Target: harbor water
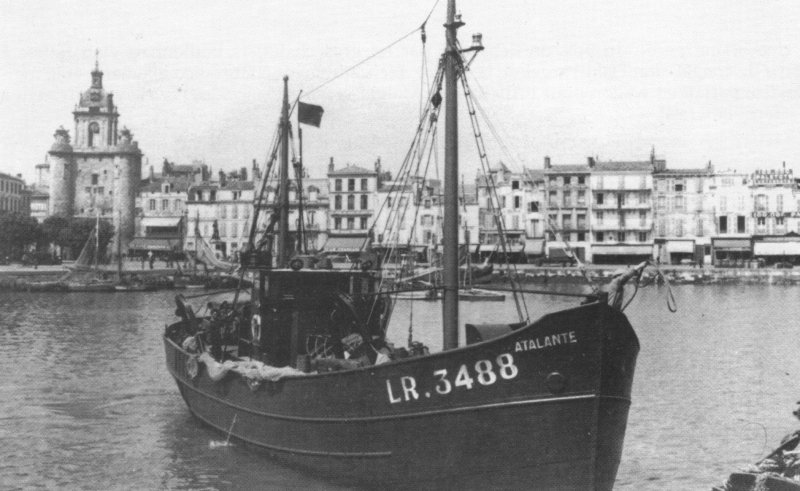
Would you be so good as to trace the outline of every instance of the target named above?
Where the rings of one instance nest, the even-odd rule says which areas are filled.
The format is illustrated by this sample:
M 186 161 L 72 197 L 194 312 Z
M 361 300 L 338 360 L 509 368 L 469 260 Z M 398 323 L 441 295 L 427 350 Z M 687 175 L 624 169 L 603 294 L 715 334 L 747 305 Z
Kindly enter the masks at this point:
M 314 476 L 281 466 L 246 448 L 213 444 L 225 438 L 193 420 L 164 366 L 161 333 L 165 323 L 175 316 L 171 292 L 73 294 L 2 292 L 0 304 L 0 489 L 341 489 Z M 800 426 L 791 413 L 800 397 L 800 344 L 797 333 L 800 291 L 797 287 L 770 285 L 684 285 L 673 288 L 680 309 L 675 315 L 667 312 L 665 288 L 644 288 L 626 311 L 641 340 L 628 427 L 616 490 L 708 489 L 737 469 L 765 455 L 787 433 Z M 440 311 L 437 303 L 400 301 L 392 319 L 390 338 L 401 346 L 410 336 L 434 347 L 440 344 Z M 513 321 L 517 317 L 512 301 L 462 304 L 461 323 Z M 576 303 L 574 297 L 530 296 L 528 304 L 532 317 Z

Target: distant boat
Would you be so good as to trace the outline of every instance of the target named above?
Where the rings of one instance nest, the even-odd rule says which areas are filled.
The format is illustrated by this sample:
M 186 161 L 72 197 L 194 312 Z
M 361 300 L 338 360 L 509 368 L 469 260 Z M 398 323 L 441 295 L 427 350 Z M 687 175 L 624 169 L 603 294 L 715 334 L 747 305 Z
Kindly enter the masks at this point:
M 257 275 L 251 301 L 240 302 L 238 292 L 231 301 L 207 304 L 211 315 L 198 319 L 184 297 L 176 296 L 178 320 L 165 329 L 163 339 L 167 367 L 192 415 L 232 441 L 246 443 L 280 460 L 346 483 L 384 488 L 437 489 L 612 489 L 621 457 L 639 341 L 621 307 L 625 282 L 642 274 L 644 263 L 616 277 L 603 292 L 579 297 L 574 306 L 516 324 L 473 325 L 469 342 L 459 345 L 458 204 L 458 177 L 456 91 L 469 75 L 455 38 L 461 19 L 455 15 L 455 0 L 448 0 L 446 25 L 448 45 L 419 124 L 437 124 L 440 106 L 445 106 L 445 153 L 443 269 L 443 351 L 432 353 L 418 341 L 397 348 L 385 336 L 393 312 L 392 291 L 385 290 L 379 258 L 366 259 L 347 269 L 322 269 L 296 256 L 304 241 L 290 239 L 289 167 L 290 107 L 287 81 L 285 77 L 278 142 L 271 152 L 252 222 L 256 224 L 273 163 L 279 160 L 279 190 L 264 230 L 252 225 L 241 266 Z M 298 113 L 315 116 L 318 126 L 322 107 L 299 104 Z M 302 153 L 295 168 L 298 184 L 302 173 Z

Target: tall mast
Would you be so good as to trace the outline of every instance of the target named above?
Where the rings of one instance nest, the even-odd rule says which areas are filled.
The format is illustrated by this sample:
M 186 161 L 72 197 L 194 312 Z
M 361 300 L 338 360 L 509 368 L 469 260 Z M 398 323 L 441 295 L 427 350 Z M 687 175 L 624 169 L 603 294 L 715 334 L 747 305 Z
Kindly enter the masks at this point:
M 458 178 L 457 77 L 460 56 L 457 46 L 457 29 L 464 24 L 455 20 L 455 0 L 448 0 L 446 31 L 445 70 L 445 148 L 444 195 L 443 255 L 443 350 L 449 350 L 458 347 L 458 327 L 459 323 L 458 294 Z
M 285 267 L 287 262 L 287 246 L 289 222 L 289 194 L 288 190 L 289 178 L 288 179 L 289 167 L 288 153 L 289 147 L 289 112 L 288 89 L 288 76 L 284 76 L 284 89 L 280 128 L 281 137 L 280 164 L 279 174 L 280 178 L 279 197 L 280 195 L 279 231 L 277 241 L 277 258 L 276 267 L 281 268 Z

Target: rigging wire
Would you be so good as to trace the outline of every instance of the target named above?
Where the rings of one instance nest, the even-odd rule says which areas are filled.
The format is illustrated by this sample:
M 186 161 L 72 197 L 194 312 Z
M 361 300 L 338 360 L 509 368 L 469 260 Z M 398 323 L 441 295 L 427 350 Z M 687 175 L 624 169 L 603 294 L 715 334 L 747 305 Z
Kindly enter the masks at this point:
M 425 27 L 439 2 L 439 0 L 436 1 L 423 22 L 420 26 L 415 28 L 411 31 L 370 55 L 348 68 L 307 92 L 307 96 L 315 92 L 344 75 L 355 69 L 391 48 L 415 33 L 420 30 L 424 32 Z

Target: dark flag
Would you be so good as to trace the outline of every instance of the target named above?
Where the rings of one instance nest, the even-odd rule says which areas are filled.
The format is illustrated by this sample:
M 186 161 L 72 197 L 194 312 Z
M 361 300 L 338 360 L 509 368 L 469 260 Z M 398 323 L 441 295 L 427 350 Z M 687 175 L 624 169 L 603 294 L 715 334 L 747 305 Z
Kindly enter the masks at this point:
M 324 110 L 321 106 L 303 103 L 304 102 L 299 102 L 298 107 L 298 121 L 299 123 L 311 125 L 316 127 L 320 127 L 321 120 Z

